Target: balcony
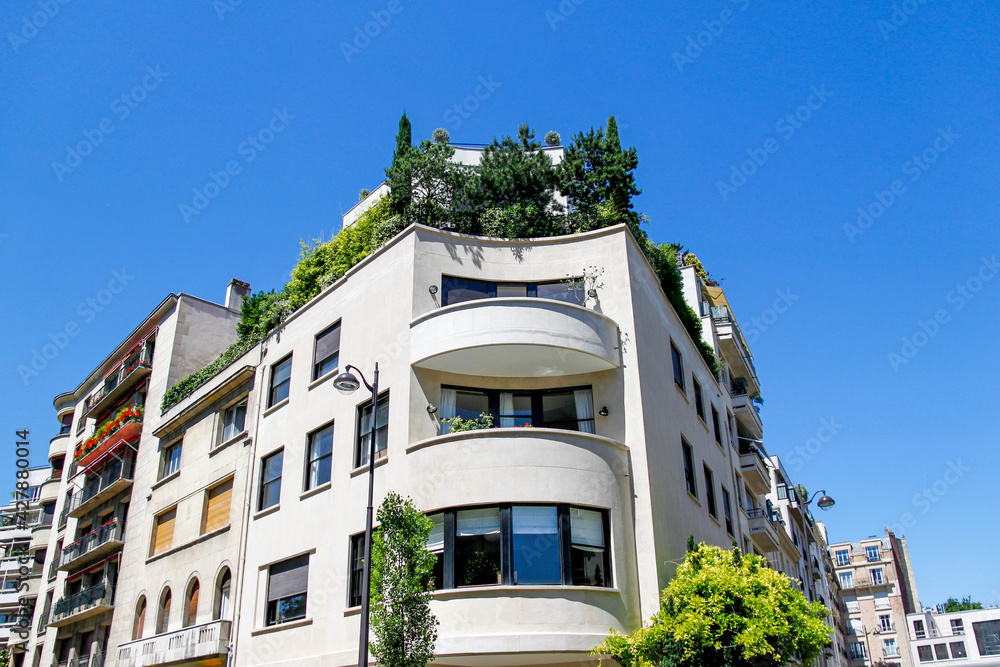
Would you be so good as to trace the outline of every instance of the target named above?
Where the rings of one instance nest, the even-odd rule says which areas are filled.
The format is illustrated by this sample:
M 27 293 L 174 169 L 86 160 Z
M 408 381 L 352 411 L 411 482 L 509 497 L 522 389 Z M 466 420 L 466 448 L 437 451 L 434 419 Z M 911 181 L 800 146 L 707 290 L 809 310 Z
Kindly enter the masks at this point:
M 760 392 L 752 356 L 738 324 L 730 312 L 728 306 L 722 306 L 712 306 L 711 311 L 712 319 L 719 337 L 719 344 L 724 357 L 729 364 L 733 375 L 747 378 L 754 392 Z
M 66 547 L 62 550 L 58 569 L 63 570 L 77 569 L 91 563 L 95 562 L 121 548 L 123 544 L 119 520 L 115 519 L 105 524 L 98 529 L 85 535 L 76 542 Z
M 100 473 L 88 476 L 85 484 L 70 500 L 68 517 L 78 518 L 85 515 L 94 508 L 132 486 L 135 464 L 134 459 L 128 457 L 114 460 Z
M 465 302 L 438 309 L 417 318 L 411 322 L 412 364 L 417 367 L 460 374 L 493 377 L 542 377 L 571 375 L 610 370 L 620 366 L 619 331 L 617 324 L 602 314 L 578 305 L 552 299 L 532 298 L 493 298 Z
M 105 663 L 105 655 L 99 652 L 92 655 L 84 654 L 75 659 L 63 661 L 56 663 L 56 667 L 104 667 Z
M 764 495 L 770 492 L 770 474 L 765 459 L 757 447 L 740 439 L 740 467 L 745 483 L 755 495 Z
M 95 431 L 95 435 L 83 443 L 76 452 L 74 462 L 77 468 L 84 468 L 96 462 L 102 455 L 116 447 L 122 441 L 135 437 L 141 433 L 143 408 L 138 405 L 131 405 L 121 410 L 115 417 L 99 426 Z
M 111 406 L 119 399 L 124 396 L 151 372 L 152 345 L 144 342 L 136 346 L 105 378 L 103 387 L 86 399 L 84 416 L 88 416 L 94 413 L 99 413 Z
M 887 610 L 892 608 L 891 601 L 889 598 L 875 598 L 874 603 L 874 608 L 877 610 Z
M 66 454 L 70 440 L 70 433 L 61 433 L 51 438 L 48 453 L 48 459 L 51 461 L 54 457 L 63 456 Z
M 80 621 L 113 608 L 114 588 L 103 582 L 95 586 L 85 589 L 74 595 L 62 598 L 53 605 L 51 619 L 47 625 L 54 627 L 59 627 Z
M 116 667 L 143 667 L 185 662 L 202 665 L 222 665 L 226 662 L 230 637 L 231 621 L 225 620 L 218 620 L 143 639 L 137 640 L 121 644 L 118 649 Z
M 733 403 L 734 415 L 744 428 L 756 438 L 762 437 L 763 431 L 762 421 L 753 401 L 745 394 L 733 396 Z
M 749 531 L 754 542 L 763 553 L 777 551 L 781 545 L 781 539 L 778 528 L 775 523 L 773 513 L 769 514 L 765 508 L 754 508 L 746 511 L 749 522 Z
M 822 572 L 818 561 L 815 555 L 811 556 L 812 574 L 813 579 L 818 580 L 822 578 Z

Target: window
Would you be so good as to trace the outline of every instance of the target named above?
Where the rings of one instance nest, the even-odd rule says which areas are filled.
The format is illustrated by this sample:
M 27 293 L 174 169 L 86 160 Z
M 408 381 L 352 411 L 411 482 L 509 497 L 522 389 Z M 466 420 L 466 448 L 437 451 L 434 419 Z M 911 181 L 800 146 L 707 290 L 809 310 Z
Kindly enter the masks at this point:
M 73 413 L 68 414 L 63 416 L 60 421 L 60 428 L 59 435 L 70 434 L 73 418 Z
M 168 632 L 171 603 L 171 592 L 168 587 L 161 596 L 161 600 L 158 612 L 156 630 L 156 634 L 162 634 Z
M 713 405 L 711 408 L 713 432 L 716 443 L 721 446 L 722 444 L 722 438 L 720 426 L 720 418 L 718 410 Z
M 701 385 L 692 374 L 693 391 L 694 393 L 696 412 L 699 418 L 704 422 L 705 420 L 705 415 L 702 391 Z
M 216 594 L 216 602 L 214 607 L 213 620 L 229 619 L 230 612 L 231 590 L 231 574 L 229 569 L 225 568 L 218 578 L 218 582 Z
M 427 540 L 426 549 L 437 557 L 432 574 L 432 580 L 431 587 L 435 590 L 442 588 L 444 585 L 444 564 L 445 542 L 445 513 L 438 512 L 429 516 L 432 521 L 432 528 Z
M 559 300 L 579 305 L 584 304 L 586 297 L 582 280 L 560 280 L 536 283 L 494 282 L 450 276 L 442 276 L 442 305 L 447 306 L 472 300 L 509 297 L 535 297 Z
M 571 562 L 572 576 L 571 581 L 573 585 L 606 586 L 608 559 L 605 537 L 604 512 L 578 508 L 569 508 L 571 535 Z
M 899 650 L 895 638 L 883 638 L 883 653 L 884 657 L 899 657 Z
M 924 662 L 933 661 L 934 658 L 931 646 L 928 645 L 924 646 L 917 646 L 919 661 Z
M 963 641 L 956 642 L 952 642 L 949 644 L 951 652 L 952 659 L 966 658 L 967 654 L 965 646 Z
M 710 515 L 717 518 L 717 511 L 713 473 L 708 466 L 703 466 L 703 470 L 706 493 L 706 499 Z
M 839 574 L 840 583 L 842 588 L 854 588 L 853 572 L 844 572 Z
M 196 578 L 189 587 L 185 602 L 185 608 L 184 621 L 182 627 L 189 627 L 197 624 L 197 617 L 200 594 L 200 584 Z
M 309 435 L 307 458 L 306 490 L 313 489 L 330 482 L 331 478 L 332 449 L 333 435 L 333 424 Z
M 960 619 L 951 619 L 950 622 L 951 631 L 953 635 L 964 635 L 965 633 L 963 620 L 959 618 Z
M 854 660 L 865 659 L 867 656 L 867 652 L 864 643 L 859 642 L 850 644 L 851 655 L 851 659 Z
M 361 605 L 362 601 L 362 590 L 364 574 L 365 545 L 364 538 L 364 533 L 351 537 L 350 564 L 349 601 L 349 607 L 356 607 Z
M 152 551 L 151 555 L 156 555 L 170 549 L 172 545 L 176 515 L 176 507 L 175 507 L 155 517 L 152 544 Z
M 290 375 L 292 359 L 290 356 L 272 366 L 270 384 L 268 398 L 268 407 L 273 406 L 288 398 L 290 386 Z
M 880 560 L 880 548 L 876 544 L 871 546 L 866 546 L 865 549 L 866 557 L 869 562 L 874 562 Z
M 355 467 L 360 467 L 368 464 L 370 455 L 372 431 L 372 403 L 369 401 L 358 407 L 358 415 L 357 450 L 355 456 Z M 388 428 L 389 396 L 387 391 L 378 397 L 378 408 L 375 423 L 376 446 L 375 459 L 379 459 L 386 456 Z
M 275 625 L 306 617 L 306 611 L 308 580 L 309 555 L 305 554 L 271 565 L 268 572 L 266 626 Z
M 734 535 L 730 493 L 723 485 L 722 490 L 722 498 L 726 529 L 729 535 Z
M 687 491 L 692 495 L 697 497 L 697 489 L 696 482 L 693 470 L 693 454 L 691 446 L 687 442 L 682 440 L 682 446 L 684 469 L 685 478 Z
M 845 601 L 846 610 L 850 613 L 860 613 L 860 603 L 856 600 Z
M 882 568 L 873 568 L 869 570 L 870 580 L 873 585 L 880 585 L 884 584 L 884 574 Z
M 230 515 L 233 485 L 233 477 L 208 490 L 206 494 L 206 500 L 203 515 L 201 534 L 204 534 L 222 528 L 230 523 Z
M 159 479 L 163 479 L 179 471 L 182 446 L 182 441 L 179 440 L 162 450 L 161 466 Z
M 839 550 L 835 552 L 836 564 L 840 566 L 850 565 L 850 555 L 848 550 Z
M 247 406 L 247 401 L 245 399 L 237 404 L 225 409 L 222 416 L 222 427 L 221 442 L 227 442 L 243 432 L 245 428 L 245 421 Z
M 879 623 L 879 627 L 881 632 L 893 632 L 894 628 L 891 615 L 884 614 L 878 616 Z
M 490 508 L 465 510 L 456 512 L 455 561 L 455 578 L 457 586 L 493 585 L 501 583 L 501 527 L 500 508 Z
M 506 391 L 451 387 L 441 387 L 441 421 L 455 417 L 467 420 L 477 419 L 483 414 L 492 415 L 494 426 L 505 428 L 527 426 L 555 428 L 595 433 L 592 391 L 590 387 L 529 391 Z M 441 423 L 441 434 L 450 432 L 450 424 Z
M 670 344 L 674 378 L 677 385 L 683 392 L 684 388 L 684 381 L 682 357 L 676 346 L 672 342 Z
M 283 459 L 283 449 L 262 459 L 261 470 L 261 486 L 258 510 L 263 510 L 279 504 L 280 500 L 280 494 Z
M 146 611 L 146 598 L 141 596 L 137 605 L 133 625 L 132 640 L 142 639 L 143 635 Z M 48 608 L 49 604 L 46 604 L 46 608 Z
M 942 643 L 940 644 L 935 644 L 934 649 L 937 660 L 945 660 L 949 659 L 949 653 L 948 649 L 947 644 Z
M 553 506 L 512 506 L 513 574 L 515 584 L 560 584 L 562 580 L 559 549 L 557 508 Z
M 313 381 L 337 369 L 339 362 L 339 352 L 341 332 L 341 326 L 340 321 L 316 336 L 313 369 Z
M 916 639 L 922 639 L 926 637 L 925 629 L 923 621 L 919 620 L 914 620 L 913 624 L 915 636 Z
M 1000 620 L 991 621 L 973 622 L 973 628 L 979 650 L 980 656 L 995 655 L 1000 655 Z

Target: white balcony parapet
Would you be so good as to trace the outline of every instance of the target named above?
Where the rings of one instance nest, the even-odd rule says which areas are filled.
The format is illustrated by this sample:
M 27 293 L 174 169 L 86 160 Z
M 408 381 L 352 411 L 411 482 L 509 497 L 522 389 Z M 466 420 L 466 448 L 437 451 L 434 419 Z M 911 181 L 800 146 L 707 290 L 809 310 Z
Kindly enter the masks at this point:
M 204 659 L 227 654 L 230 638 L 231 620 L 217 620 L 142 639 L 136 640 L 119 645 L 116 667 L 144 667 Z

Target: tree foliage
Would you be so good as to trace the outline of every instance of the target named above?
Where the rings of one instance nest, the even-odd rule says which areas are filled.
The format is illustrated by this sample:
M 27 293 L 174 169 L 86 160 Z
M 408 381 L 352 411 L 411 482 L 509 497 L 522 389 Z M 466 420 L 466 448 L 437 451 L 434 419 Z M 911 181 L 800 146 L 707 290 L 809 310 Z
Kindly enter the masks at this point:
M 660 609 L 648 625 L 627 636 L 613 631 L 603 644 L 594 649 L 595 654 L 612 656 L 625 667 L 757 667 L 786 664 L 796 653 L 807 666 L 829 642 L 829 629 L 824 621 L 827 611 L 822 603 L 811 603 L 793 587 L 787 576 L 769 568 L 765 560 L 757 555 L 744 555 L 735 546 L 730 550 L 702 543 L 689 550 L 675 577 L 662 593 Z
M 384 667 L 420 667 L 433 660 L 438 622 L 430 609 L 432 583 L 431 579 L 436 557 L 425 548 L 433 525 L 432 521 L 417 510 L 410 498 L 404 499 L 394 492 L 389 492 L 377 512 L 379 530 L 373 535 L 371 573 L 371 622 L 375 638 L 371 645 L 372 653 Z
M 981 603 L 973 601 L 970 595 L 959 600 L 954 597 L 950 597 L 944 604 L 944 612 L 956 612 L 970 610 L 975 610 L 984 609 Z

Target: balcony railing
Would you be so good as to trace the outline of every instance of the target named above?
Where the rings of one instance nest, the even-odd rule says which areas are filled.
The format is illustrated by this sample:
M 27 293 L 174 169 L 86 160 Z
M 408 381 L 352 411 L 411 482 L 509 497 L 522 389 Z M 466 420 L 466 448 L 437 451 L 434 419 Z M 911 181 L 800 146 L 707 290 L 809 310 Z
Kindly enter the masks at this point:
M 730 324 L 733 328 L 736 335 L 732 337 L 738 342 L 738 346 L 748 368 L 756 375 L 752 356 L 747 347 L 741 330 L 738 324 L 731 314 L 727 306 L 714 306 L 710 309 L 713 320 L 716 324 Z
M 88 612 L 112 606 L 114 589 L 104 581 L 96 586 L 85 589 L 74 595 L 58 600 L 52 607 L 51 625 L 58 625 Z
M 145 667 L 185 661 L 194 661 L 225 654 L 229 643 L 231 622 L 227 620 L 218 620 L 143 639 L 121 644 L 118 649 L 116 667 Z
M 109 447 L 104 447 L 116 439 L 127 439 L 140 433 L 143 420 L 143 406 L 139 404 L 133 404 L 119 411 L 115 417 L 103 423 L 95 429 L 94 435 L 79 446 L 74 454 L 74 463 L 81 467 L 85 467 L 96 460 Z M 76 470 L 71 470 L 72 475 Z
M 83 487 L 71 500 L 69 507 L 69 516 L 77 516 L 85 511 L 88 506 L 96 505 L 100 499 L 109 495 L 126 486 L 133 481 L 135 462 L 131 456 L 123 460 L 118 458 L 99 474 L 89 476 Z
M 144 374 L 137 371 L 147 371 L 151 369 L 151 356 L 152 348 L 145 344 L 140 344 L 139 348 L 133 350 L 121 363 L 106 376 L 103 387 L 86 399 L 85 414 L 89 413 L 100 405 L 106 399 L 110 399 L 114 395 L 119 396 L 124 393 L 130 377 Z
M 101 547 L 121 540 L 120 524 L 117 519 L 113 519 L 96 530 L 83 536 L 76 542 L 69 545 L 62 550 L 60 561 L 60 568 L 64 568 L 87 555 L 97 552 Z
M 50 615 L 51 610 L 50 606 L 45 606 L 40 616 L 37 628 L 36 634 L 40 636 L 45 633 Z

